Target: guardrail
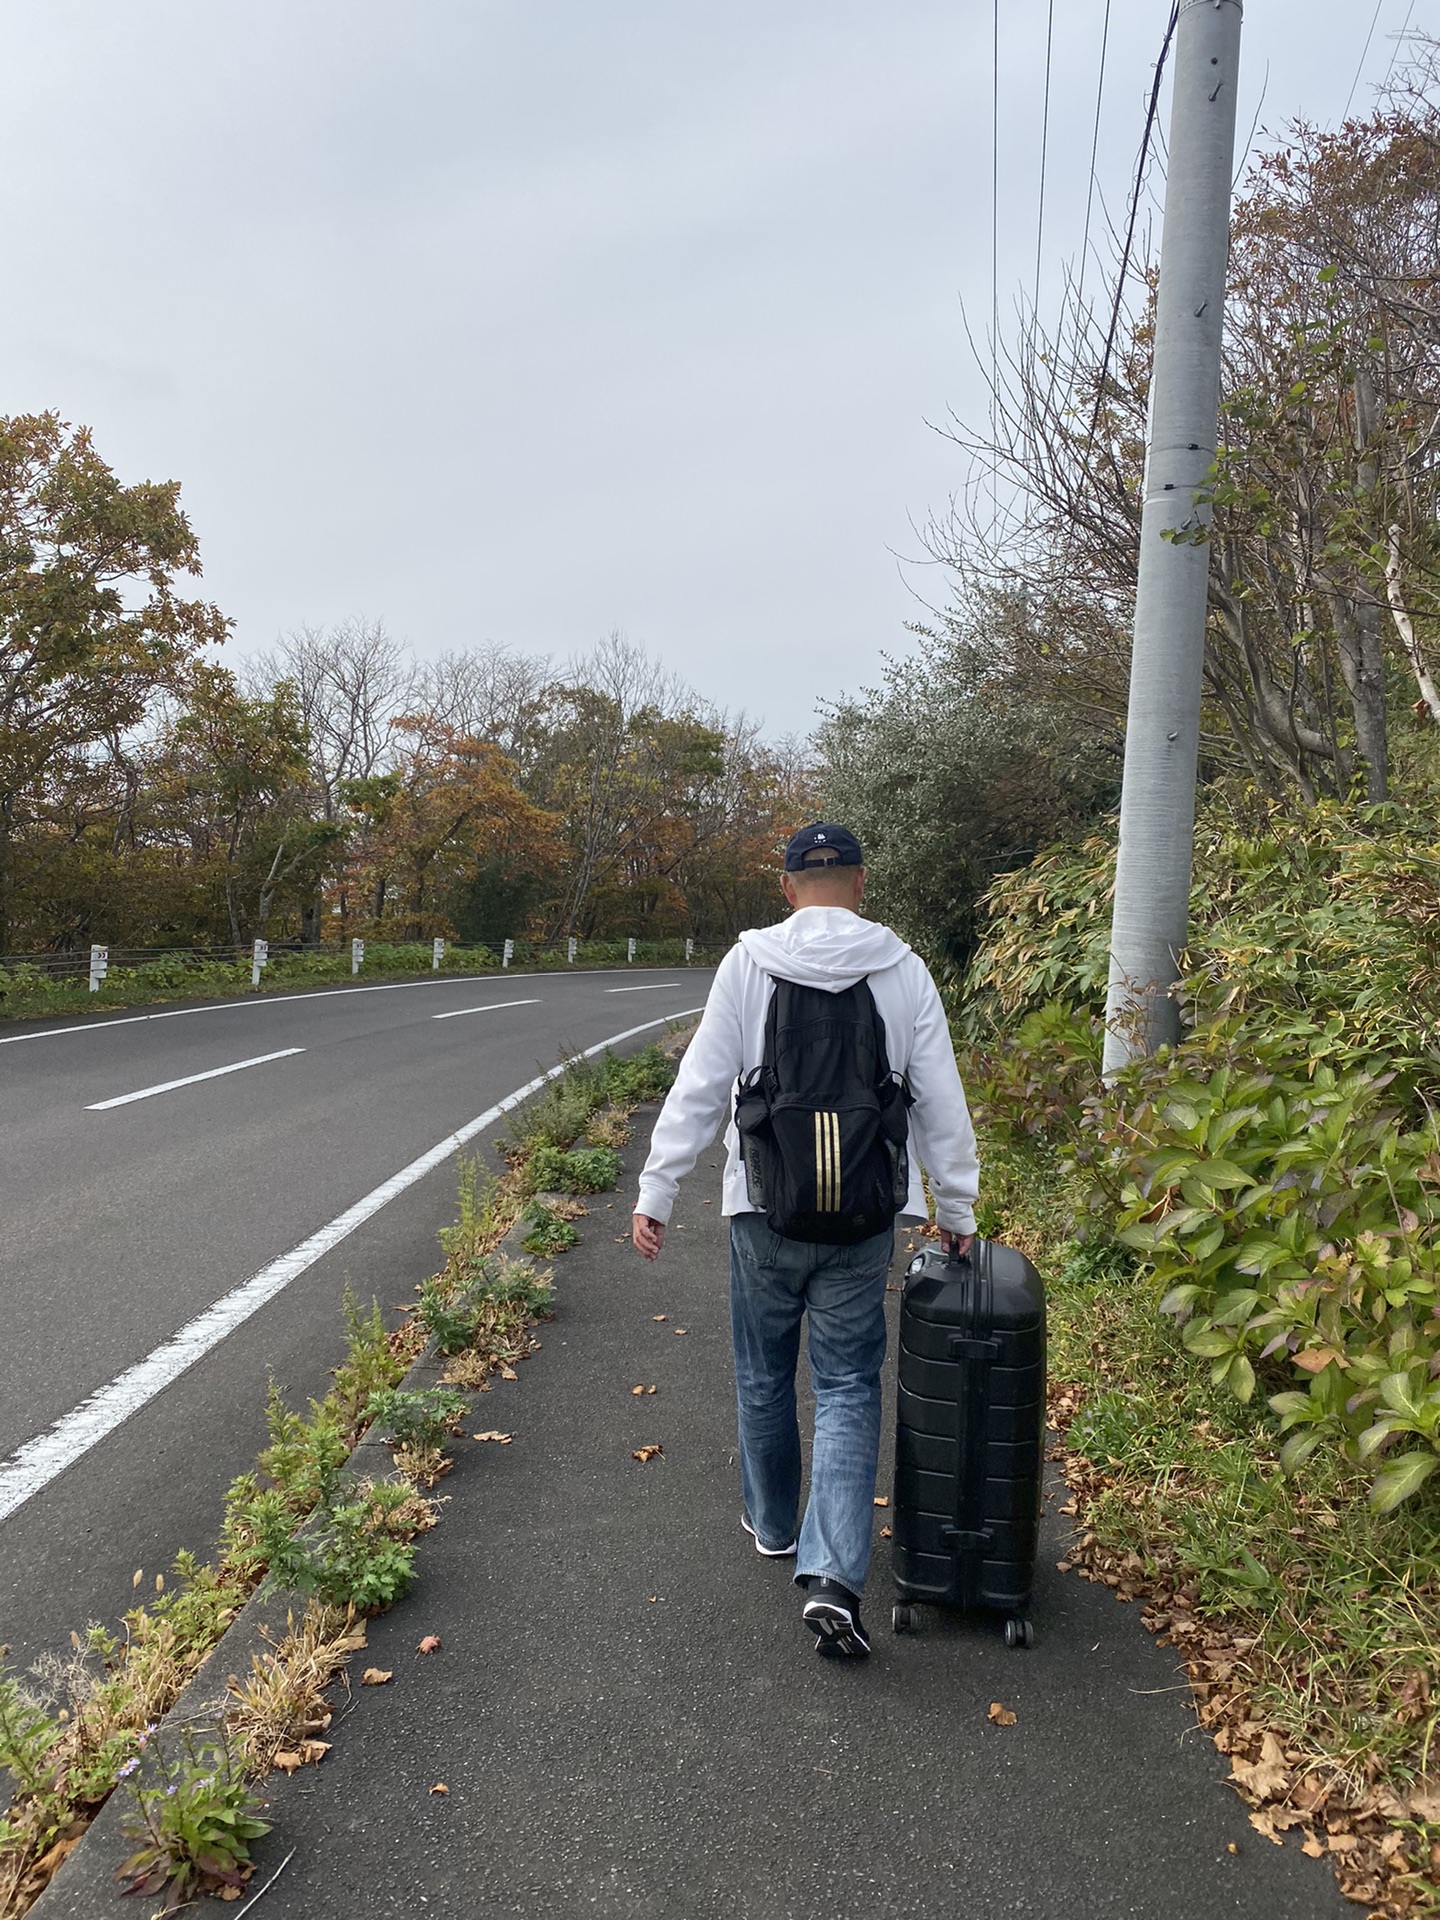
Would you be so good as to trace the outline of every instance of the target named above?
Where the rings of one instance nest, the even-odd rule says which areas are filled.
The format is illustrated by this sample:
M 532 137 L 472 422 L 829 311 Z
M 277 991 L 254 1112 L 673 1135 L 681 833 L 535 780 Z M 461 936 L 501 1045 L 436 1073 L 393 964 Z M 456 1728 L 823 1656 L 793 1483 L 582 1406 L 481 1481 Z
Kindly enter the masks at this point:
M 216 966 L 250 970 L 251 984 L 258 986 L 264 971 L 276 967 L 285 972 L 304 971 L 309 963 L 349 964 L 350 972 L 505 969 L 543 963 L 580 966 L 709 964 L 719 951 L 699 948 L 693 938 L 583 940 L 573 936 L 537 941 L 514 935 L 495 946 L 435 939 L 428 941 L 353 940 L 342 944 L 305 944 L 297 940 L 255 940 L 246 944 L 203 947 L 146 948 L 93 945 L 86 949 L 0 955 L 0 993 L 7 983 L 58 986 L 86 981 L 93 993 L 113 972 L 160 979 Z

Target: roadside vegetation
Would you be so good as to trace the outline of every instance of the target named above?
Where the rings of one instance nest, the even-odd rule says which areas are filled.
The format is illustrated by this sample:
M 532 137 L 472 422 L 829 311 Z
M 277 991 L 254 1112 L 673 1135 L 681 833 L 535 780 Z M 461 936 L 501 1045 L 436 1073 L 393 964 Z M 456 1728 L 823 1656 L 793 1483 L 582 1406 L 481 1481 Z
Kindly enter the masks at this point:
M 71 1651 L 18 1676 L 0 1663 L 0 1766 L 9 1776 L 9 1805 L 0 1821 L 0 1920 L 25 1915 L 116 1788 L 131 1796 L 132 1854 L 116 1868 L 129 1890 L 159 1897 L 166 1913 L 207 1892 L 236 1899 L 254 1872 L 249 1844 L 267 1830 L 258 1784 L 271 1769 L 291 1772 L 324 1759 L 333 1712 L 325 1692 L 366 1642 L 365 1619 L 399 1600 L 415 1579 L 416 1542 L 441 1516 L 433 1488 L 452 1468 L 451 1450 L 473 1402 L 497 1372 L 511 1378 L 554 1305 L 548 1273 L 500 1246 L 540 1193 L 578 1217 L 584 1204 L 568 1196 L 613 1186 L 632 1109 L 663 1094 L 674 1074 L 669 1053 L 657 1044 L 632 1057 L 578 1061 L 509 1119 L 501 1173 L 487 1174 L 478 1157 L 461 1159 L 457 1219 L 439 1234 L 444 1259 L 398 1327 L 387 1327 L 378 1304 L 345 1300 L 345 1353 L 326 1394 L 299 1413 L 272 1387 L 266 1411 L 269 1440 L 254 1468 L 229 1488 L 214 1561 L 183 1553 L 113 1632 L 95 1624 L 71 1635 Z M 251 1595 L 264 1583 L 297 1599 L 285 1633 L 229 1683 L 226 1709 L 215 1727 L 172 1732 L 162 1721 Z M 393 1472 L 357 1475 L 351 1455 L 364 1437 L 389 1446 Z M 416 1360 L 430 1350 L 445 1363 L 438 1385 L 403 1385 Z M 389 1676 L 367 1668 L 361 1684 L 383 1685 Z
M 632 963 L 627 941 L 578 943 L 573 964 L 566 949 L 518 939 L 507 970 L 502 947 L 461 947 L 448 942 L 439 970 L 432 968 L 432 947 L 417 942 L 367 943 L 360 973 L 353 974 L 350 949 L 298 948 L 273 952 L 255 988 L 250 952 L 216 958 L 181 950 L 112 967 L 97 989 L 91 993 L 83 959 L 59 974 L 47 963 L 0 964 L 0 1020 L 92 1016 L 118 1009 L 179 1001 L 246 998 L 329 985 L 362 987 L 376 981 L 454 977 L 506 977 L 513 974 L 621 967 Z M 719 955 L 696 947 L 688 960 L 684 940 L 637 941 L 632 964 L 643 967 L 711 964 Z

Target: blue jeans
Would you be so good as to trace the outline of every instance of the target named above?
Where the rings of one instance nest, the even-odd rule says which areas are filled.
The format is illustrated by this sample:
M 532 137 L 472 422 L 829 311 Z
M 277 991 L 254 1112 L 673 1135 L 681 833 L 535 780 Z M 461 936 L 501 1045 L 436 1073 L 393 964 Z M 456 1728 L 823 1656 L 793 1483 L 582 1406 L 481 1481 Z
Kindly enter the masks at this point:
M 801 1318 L 809 1310 L 808 1350 L 816 1408 L 809 1497 L 799 1535 L 796 1581 L 818 1577 L 837 1581 L 858 1595 L 863 1588 L 871 1551 L 881 1410 L 881 1372 L 886 1352 L 885 1283 L 893 1249 L 893 1231 L 841 1248 L 789 1240 L 774 1233 L 759 1213 L 742 1213 L 731 1218 L 731 1300 L 743 1502 L 762 1544 L 781 1548 L 795 1539 L 801 1480 L 801 1456 L 795 1392 Z

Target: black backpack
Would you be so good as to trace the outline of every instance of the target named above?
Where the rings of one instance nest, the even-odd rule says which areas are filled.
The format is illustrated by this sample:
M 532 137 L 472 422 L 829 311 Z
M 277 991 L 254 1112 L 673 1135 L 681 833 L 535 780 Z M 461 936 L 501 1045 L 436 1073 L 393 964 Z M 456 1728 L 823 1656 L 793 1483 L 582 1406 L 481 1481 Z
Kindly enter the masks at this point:
M 852 1245 L 890 1229 L 909 1195 L 908 1109 L 914 1100 L 904 1080 L 889 1068 L 883 1022 L 866 979 L 837 994 L 777 978 L 767 1013 L 762 1064 L 741 1078 L 736 1097 L 735 1114 L 751 1206 L 763 1212 L 772 1230 L 786 1238 L 833 1245 Z

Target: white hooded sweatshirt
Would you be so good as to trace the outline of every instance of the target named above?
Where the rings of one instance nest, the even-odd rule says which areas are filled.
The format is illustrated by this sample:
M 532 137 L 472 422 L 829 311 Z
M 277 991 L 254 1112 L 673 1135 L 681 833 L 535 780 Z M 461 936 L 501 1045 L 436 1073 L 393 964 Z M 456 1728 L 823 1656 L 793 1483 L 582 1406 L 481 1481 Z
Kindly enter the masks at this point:
M 738 1077 L 762 1063 L 766 1011 L 777 977 L 838 994 L 866 977 L 884 1022 L 889 1065 L 907 1078 L 915 1101 L 910 1111 L 910 1188 L 902 1218 L 926 1218 L 920 1166 L 929 1174 L 939 1227 L 959 1233 L 972 1233 L 979 1178 L 976 1143 L 939 994 L 923 961 L 892 930 L 840 907 L 805 907 L 777 925 L 743 933 L 718 967 L 701 1021 L 654 1128 L 650 1153 L 641 1176 L 636 1212 L 668 1222 L 680 1180 L 688 1174 L 727 1116 L 723 1213 L 752 1212 L 733 1117 L 733 1096 Z

